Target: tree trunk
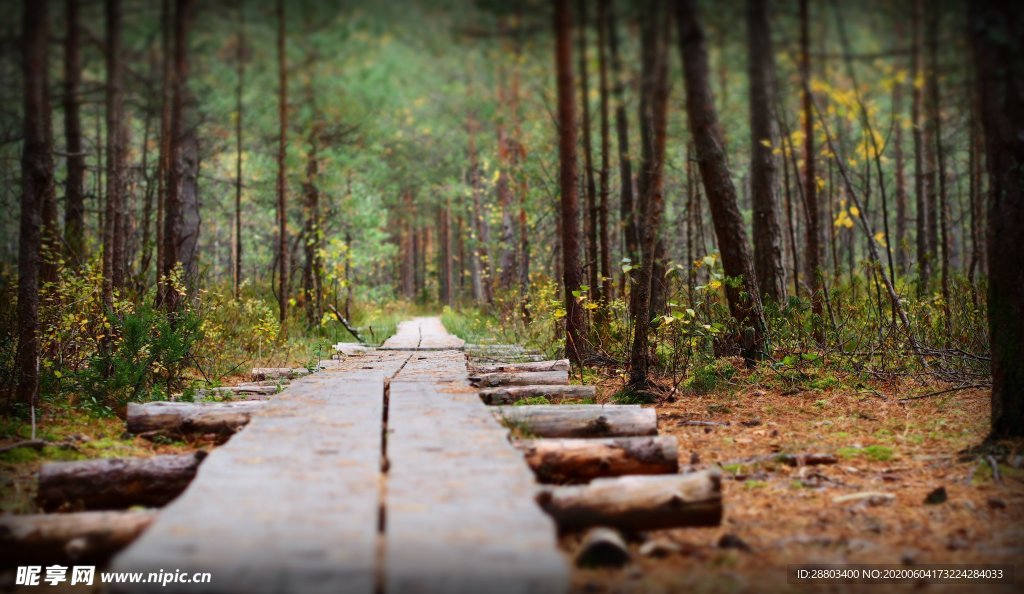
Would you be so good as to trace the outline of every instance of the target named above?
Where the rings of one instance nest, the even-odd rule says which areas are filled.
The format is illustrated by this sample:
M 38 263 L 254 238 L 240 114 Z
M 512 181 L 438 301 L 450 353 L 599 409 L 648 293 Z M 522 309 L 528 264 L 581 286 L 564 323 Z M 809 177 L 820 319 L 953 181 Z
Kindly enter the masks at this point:
M 607 40 L 608 34 L 608 17 L 609 4 L 608 0 L 600 0 L 598 7 L 598 14 L 596 26 L 598 35 L 597 43 L 599 68 L 600 124 L 601 163 L 599 173 L 599 229 L 601 296 L 607 304 L 613 299 L 609 218 L 610 170 L 610 136 Z
M 933 5 L 929 10 L 927 33 L 928 59 L 929 64 L 927 76 L 928 112 L 935 169 L 933 191 L 929 194 L 935 200 L 929 203 L 929 236 L 935 240 L 931 252 L 935 258 L 941 254 L 940 267 L 940 285 L 948 333 L 949 329 L 949 275 L 951 242 L 949 236 L 949 212 L 946 182 L 946 172 L 942 133 L 938 64 L 939 26 L 940 19 L 937 11 Z
M 614 3 L 610 0 L 601 0 L 605 8 L 612 79 L 612 92 L 615 111 L 617 143 L 620 171 L 620 224 L 623 228 L 623 257 L 634 263 L 638 261 L 638 240 L 634 213 L 633 177 L 629 138 L 628 118 L 625 105 L 623 71 L 619 49 L 619 41 L 614 12 Z
M 503 386 L 564 385 L 569 384 L 568 370 L 553 370 L 547 371 L 507 372 L 475 373 L 469 378 L 474 386 L 488 387 Z
M 161 110 L 158 166 L 156 222 L 156 270 L 158 294 L 158 303 L 163 297 L 163 279 L 165 267 L 165 219 L 170 159 L 172 143 L 171 118 L 172 93 L 173 83 L 171 28 L 172 17 L 170 0 L 163 0 L 161 6 L 161 59 L 162 65 L 161 88 Z
M 821 266 L 821 237 L 819 203 L 817 192 L 816 155 L 814 145 L 814 124 L 813 101 L 810 85 L 811 72 L 810 68 L 808 0 L 800 0 L 800 67 L 802 114 L 804 137 L 804 197 L 807 219 L 805 260 L 806 266 L 806 276 L 810 282 L 813 322 L 813 333 L 816 341 L 820 346 L 825 344 L 823 299 L 824 295 L 824 272 Z
M 1024 77 L 1024 15 L 1010 4 L 992 0 L 980 0 L 969 4 L 976 76 L 986 148 L 986 161 L 989 178 L 988 243 L 987 247 L 989 270 L 988 305 L 992 363 L 992 438 L 1024 436 L 1024 332 L 1024 268 L 1014 254 L 1020 254 L 1020 239 L 1024 234 L 1024 91 L 1019 83 Z
M 17 312 L 18 316 L 18 340 L 16 358 L 18 401 L 36 407 L 38 400 L 39 360 L 39 320 L 38 316 L 41 251 L 42 204 L 53 186 L 52 139 L 48 136 L 46 86 L 48 29 L 47 22 L 47 2 L 43 0 L 26 0 L 23 9 L 23 76 L 24 92 L 23 133 L 24 141 L 21 164 L 22 190 L 20 209 Z
M 279 125 L 279 139 L 277 161 L 277 212 L 278 234 L 278 285 L 279 319 L 283 324 L 286 320 L 289 301 L 288 290 L 289 284 L 288 265 L 287 208 L 286 166 L 288 119 L 287 92 L 287 72 L 285 4 L 284 0 L 277 0 L 278 35 L 277 40 L 279 91 L 278 107 Z
M 177 158 L 179 162 L 175 166 L 180 172 L 180 182 L 179 187 L 181 220 L 182 224 L 179 245 L 176 251 L 181 262 L 184 286 L 192 295 L 198 286 L 199 267 L 198 262 L 198 243 L 201 225 L 198 185 L 200 162 L 199 139 L 194 125 L 186 123 L 179 145 Z
M 583 310 L 577 299 L 582 283 L 582 277 L 579 260 L 579 210 L 577 190 L 576 153 L 576 120 L 571 48 L 572 20 L 568 0 L 555 0 L 554 23 L 556 38 L 556 59 L 558 106 L 561 210 L 561 238 L 563 285 L 565 304 L 566 351 L 569 359 L 575 363 L 580 364 L 587 350 Z
M 157 510 L 140 510 L 136 511 L 100 512 L 86 512 L 65 514 L 2 515 L 0 519 L 0 564 L 4 568 L 22 565 L 48 565 L 58 563 L 103 565 L 138 537 L 157 517 Z
M 318 142 L 319 124 L 314 123 L 310 132 L 306 171 L 306 178 L 303 188 L 305 218 L 303 234 L 304 252 L 305 258 L 303 272 L 304 305 L 307 327 L 313 329 L 318 327 L 323 316 L 322 297 L 322 234 L 320 204 L 320 192 L 317 184 L 319 172 Z M 312 91 L 309 90 L 310 102 L 312 102 Z
M 771 109 L 774 104 L 774 65 L 768 4 L 767 0 L 747 0 L 748 66 L 750 85 L 751 155 L 750 184 L 753 209 L 753 240 L 755 272 L 762 298 L 782 305 L 786 295 L 785 272 L 783 265 L 782 242 L 776 186 L 776 162 L 773 153 L 778 141 Z
M 66 142 L 65 216 L 64 221 L 64 252 L 68 262 L 78 267 L 86 261 L 85 246 L 85 190 L 84 183 L 86 167 L 85 154 L 82 142 L 82 128 L 78 95 L 81 78 L 81 62 L 79 36 L 80 29 L 79 0 L 66 0 L 67 29 L 64 44 L 64 127 Z
M 514 441 L 513 445 L 525 454 L 526 460 L 542 483 L 585 483 L 597 478 L 636 475 L 674 474 L 678 472 L 678 445 L 675 436 L 656 436 L 595 439 L 543 439 Z
M 633 316 L 634 334 L 631 348 L 629 385 L 634 389 L 644 389 L 648 383 L 649 335 L 652 312 L 652 299 L 655 265 L 664 201 L 664 166 L 667 129 L 668 73 L 668 25 L 671 21 L 666 18 L 666 5 L 659 0 L 653 0 L 648 4 L 644 17 L 641 115 L 642 163 L 640 170 L 639 194 L 640 202 L 635 210 L 641 223 L 638 233 L 641 239 L 640 262 L 634 263 L 635 281 L 630 301 Z
M 122 130 L 124 116 L 121 59 L 121 0 L 105 0 L 105 13 L 106 114 L 106 202 L 103 235 L 103 300 L 106 308 L 112 310 L 115 290 L 121 287 L 120 262 L 123 257 L 121 237 L 121 205 L 124 173 L 121 167 L 124 162 L 121 155 L 124 148 L 121 143 L 124 138 Z
M 238 26 L 236 104 L 235 137 L 236 150 L 235 169 L 235 208 L 232 259 L 232 281 L 233 295 L 236 300 L 240 298 L 242 275 L 243 249 L 242 244 L 242 213 L 241 208 L 243 184 L 242 180 L 243 168 L 242 160 L 243 152 L 243 104 L 245 53 L 246 36 L 245 31 L 245 4 L 243 0 L 239 0 L 238 7 Z
M 167 504 L 183 492 L 195 475 L 199 465 L 206 455 L 204 450 L 192 454 L 162 455 L 145 458 L 98 459 L 68 462 L 52 462 L 44 464 L 39 472 L 39 483 L 36 500 L 40 507 L 46 511 L 115 510 L 136 506 L 159 507 Z
M 714 527 L 721 523 L 723 513 L 720 472 L 716 469 L 681 475 L 655 476 L 633 476 L 597 479 L 584 486 L 554 487 L 543 490 L 538 497 L 538 502 L 545 511 L 554 518 L 561 530 L 576 530 L 596 526 L 604 526 L 626 530 L 659 530 L 681 527 Z
M 922 120 L 923 102 L 923 85 L 918 82 L 925 77 L 923 55 L 924 50 L 923 13 L 924 7 L 923 0 L 914 0 L 912 16 L 913 57 L 911 66 L 912 94 L 912 117 L 915 171 L 916 241 L 916 258 L 918 270 L 918 292 L 923 295 L 930 287 L 931 265 L 929 254 L 928 229 L 928 201 L 926 197 L 926 176 L 924 157 L 925 146 L 924 135 L 924 124 Z
M 192 18 L 193 0 L 176 0 L 173 30 L 173 63 L 172 92 L 168 136 L 167 178 L 164 219 L 163 282 L 160 288 L 160 303 L 169 311 L 177 311 L 180 305 L 180 294 L 172 281 L 177 267 L 182 264 L 181 246 L 184 235 L 184 214 L 182 196 L 185 183 L 185 173 L 182 168 L 184 161 L 182 154 L 187 128 L 184 118 L 184 104 L 186 100 L 189 67 L 187 42 L 189 26 Z
M 532 436 L 541 437 L 607 437 L 657 435 L 657 418 L 655 409 L 632 405 L 525 405 L 495 407 L 494 411 L 499 420 Z
M 908 251 L 906 243 L 907 229 L 907 193 L 905 175 L 905 163 L 903 145 L 903 125 L 896 125 L 893 134 L 893 149 L 895 165 L 896 230 L 896 235 L 891 242 L 896 252 L 897 273 L 906 274 L 909 264 Z M 902 104 L 903 100 L 904 85 L 897 81 L 893 86 L 892 108 L 893 114 L 900 114 L 903 108 Z M 897 31 L 899 37 L 903 38 L 900 34 L 901 27 Z
M 589 0 L 578 0 L 578 22 L 577 26 L 580 80 L 581 119 L 585 189 L 586 225 L 586 242 L 587 260 L 586 267 L 589 289 L 589 299 L 596 302 L 600 300 L 598 237 L 598 214 L 597 193 L 594 174 L 588 73 L 587 40 L 586 32 L 588 20 L 586 10 Z
M 686 87 L 687 111 L 701 174 L 708 200 L 721 254 L 724 273 L 730 277 L 742 277 L 742 288 L 727 285 L 726 293 L 732 316 L 739 321 L 742 334 L 739 339 L 743 355 L 748 360 L 761 358 L 768 353 L 766 327 L 742 218 L 738 209 L 735 191 L 726 162 L 724 146 L 708 81 L 708 62 L 705 38 L 693 0 L 677 0 L 676 13 L 679 26 L 680 51 L 683 59 Z

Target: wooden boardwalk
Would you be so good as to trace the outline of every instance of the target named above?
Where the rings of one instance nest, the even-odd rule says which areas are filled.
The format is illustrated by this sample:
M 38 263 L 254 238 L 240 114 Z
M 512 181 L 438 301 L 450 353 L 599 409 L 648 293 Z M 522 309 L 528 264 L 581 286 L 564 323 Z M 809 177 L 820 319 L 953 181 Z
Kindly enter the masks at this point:
M 402 324 L 381 350 L 350 358 L 324 372 L 297 380 L 268 404 L 246 428 L 210 455 L 185 493 L 166 507 L 147 532 L 114 560 L 113 571 L 211 572 L 210 584 L 134 584 L 112 588 L 116 592 L 318 593 L 565 592 L 568 587 L 568 565 L 556 545 L 554 522 L 535 504 L 536 480 L 520 454 L 507 442 L 506 433 L 469 385 L 461 341 L 445 331 L 438 318 L 418 318 Z

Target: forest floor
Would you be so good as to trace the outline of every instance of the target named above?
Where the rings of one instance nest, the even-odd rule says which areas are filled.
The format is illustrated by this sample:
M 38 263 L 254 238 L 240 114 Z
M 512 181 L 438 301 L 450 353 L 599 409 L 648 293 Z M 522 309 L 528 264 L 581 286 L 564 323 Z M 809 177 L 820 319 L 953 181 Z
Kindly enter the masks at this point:
M 788 389 L 752 383 L 741 369 L 728 383 L 705 394 L 680 394 L 671 402 L 657 404 L 660 434 L 677 436 L 681 463 L 699 467 L 722 465 L 725 518 L 720 528 L 667 530 L 645 534 L 645 538 L 667 544 L 668 554 L 660 558 L 639 556 L 640 541 L 632 544 L 635 562 L 620 570 L 576 570 L 573 588 L 579 592 L 871 592 L 920 590 L 922 585 L 803 586 L 787 584 L 787 565 L 818 563 L 861 563 L 907 565 L 933 563 L 1019 563 L 1024 554 L 1024 470 L 1001 464 L 997 481 L 989 464 L 959 453 L 982 442 L 989 427 L 990 403 L 988 390 L 960 391 L 903 403 L 897 400 L 922 387 L 911 382 L 872 386 L 872 391 L 838 386 L 826 389 Z M 775 453 L 830 453 L 839 458 L 836 464 L 792 467 L 770 460 Z M 622 385 L 617 378 L 601 382 L 600 401 L 608 401 Z M 924 591 L 944 592 L 979 591 L 978 586 L 930 585 Z M 948 498 L 942 503 L 925 504 L 926 497 L 943 487 Z M 883 494 L 845 501 L 836 498 L 865 493 Z M 564 538 L 567 550 L 574 550 L 578 536 Z M 1024 452 L 1024 443 L 1016 443 L 1009 460 Z M 758 464 L 741 462 L 756 457 L 769 460 Z M 695 426 L 686 421 L 716 422 Z

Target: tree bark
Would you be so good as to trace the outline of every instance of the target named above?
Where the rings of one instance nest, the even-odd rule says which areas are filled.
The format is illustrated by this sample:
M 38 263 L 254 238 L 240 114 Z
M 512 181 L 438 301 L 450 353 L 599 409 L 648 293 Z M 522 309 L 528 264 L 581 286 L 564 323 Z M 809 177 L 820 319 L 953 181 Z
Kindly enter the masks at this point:
M 513 445 L 525 454 L 526 460 L 542 483 L 586 483 L 595 478 L 638 475 L 674 474 L 678 472 L 678 446 L 676 438 L 671 436 L 593 439 L 543 439 L 514 441 Z
M 814 145 L 814 124 L 813 101 L 810 85 L 811 72 L 810 65 L 808 0 L 800 0 L 800 68 L 802 113 L 804 137 L 804 198 L 807 217 L 806 242 L 806 275 L 810 282 L 814 338 L 820 346 L 825 344 L 824 323 L 824 272 L 821 266 L 821 237 L 819 203 L 817 192 L 816 155 Z
M 635 263 L 639 260 L 637 251 L 639 245 L 634 214 L 633 177 L 629 140 L 628 118 L 625 103 L 623 72 L 619 48 L 619 41 L 614 12 L 614 3 L 610 0 L 600 0 L 605 8 L 606 21 L 605 25 L 608 32 L 608 45 L 612 78 L 612 93 L 615 111 L 616 130 L 620 175 L 620 224 L 623 228 L 623 257 Z
M 238 39 L 236 71 L 237 76 L 236 95 L 235 145 L 236 150 L 235 169 L 235 208 L 232 259 L 232 281 L 233 295 L 236 300 L 240 298 L 242 275 L 243 249 L 242 244 L 242 212 L 241 208 L 243 184 L 242 178 L 243 172 L 243 96 L 245 77 L 245 45 L 246 41 L 245 28 L 245 0 L 239 0 L 238 7 Z
M 585 185 L 584 192 L 585 198 L 586 246 L 587 258 L 586 267 L 589 289 L 588 299 L 596 302 L 600 300 L 598 237 L 598 213 L 597 192 L 594 174 L 588 68 L 587 47 L 587 5 L 590 0 L 577 0 L 578 14 L 577 34 L 578 38 L 578 62 L 579 66 L 582 140 Z
M 753 240 L 755 272 L 762 298 L 781 304 L 786 296 L 786 283 L 783 262 L 781 228 L 779 223 L 776 175 L 776 161 L 773 154 L 778 142 L 772 110 L 774 102 L 774 66 L 768 0 L 747 0 L 748 66 L 750 85 L 751 157 L 750 172 L 750 184 L 753 209 Z
M 555 0 L 554 23 L 556 38 L 556 59 L 558 107 L 561 211 L 561 240 L 563 285 L 566 313 L 565 317 L 566 351 L 569 359 L 575 363 L 581 363 L 587 350 L 583 310 L 574 293 L 579 294 L 582 283 L 582 276 L 579 259 L 579 210 L 577 190 L 576 153 L 576 120 L 572 62 L 571 37 L 573 25 L 568 0 Z
M 657 435 L 657 417 L 654 409 L 630 405 L 526 405 L 495 407 L 494 411 L 499 420 L 532 436 L 539 437 L 607 437 Z
M 609 4 L 608 0 L 599 0 L 596 26 L 598 35 L 597 43 L 599 68 L 600 124 L 600 141 L 601 161 L 599 175 L 598 233 L 600 252 L 601 296 L 606 303 L 610 303 L 613 298 L 609 220 L 610 168 L 610 136 L 607 40 L 608 34 L 608 16 Z
M 895 165 L 896 231 L 896 235 L 892 242 L 896 252 L 896 258 L 897 270 L 899 274 L 906 274 L 909 264 L 908 251 L 906 243 L 908 218 L 907 209 L 907 194 L 905 174 L 905 162 L 903 146 L 903 126 L 897 122 L 893 134 L 893 149 Z M 904 85 L 897 81 L 893 86 L 892 109 L 894 114 L 901 114 L 903 101 Z M 902 28 L 898 28 L 898 37 L 903 38 L 899 33 Z
M 81 78 L 80 29 L 79 2 L 75 0 L 66 0 L 66 35 L 64 41 L 64 126 L 67 156 L 66 160 L 64 238 L 64 252 L 68 262 L 80 267 L 86 260 L 85 247 L 85 190 L 84 183 L 86 167 L 85 156 L 82 141 L 82 128 L 78 95 Z
M 1024 15 L 1010 4 L 993 0 L 980 0 L 969 5 L 976 76 L 985 141 L 987 170 L 989 175 L 988 243 L 987 247 L 989 270 L 988 305 L 992 360 L 992 438 L 1018 437 L 1024 434 L 1024 331 L 1024 268 L 1014 254 L 1020 254 L 1020 239 L 1024 234 L 1024 91 L 1019 83 L 1024 77 Z
M 36 499 L 41 508 L 47 511 L 117 510 L 135 506 L 160 507 L 170 502 L 184 491 L 195 475 L 199 465 L 206 455 L 206 451 L 199 451 L 191 454 L 165 455 L 142 458 L 99 459 L 69 462 L 53 462 L 44 464 L 39 472 L 39 484 Z
M 53 168 L 52 143 L 46 123 L 48 107 L 45 87 L 46 83 L 48 30 L 47 21 L 47 2 L 43 0 L 25 0 L 23 8 L 23 134 L 24 142 L 21 162 L 22 192 L 20 203 L 17 312 L 18 316 L 18 340 L 15 365 L 17 372 L 17 400 L 35 408 L 38 402 L 39 358 L 39 289 L 41 258 L 42 205 L 53 186 Z
M 732 316 L 739 321 L 742 334 L 739 339 L 743 356 L 749 360 L 761 358 L 768 353 L 766 327 L 742 218 L 738 209 L 735 190 L 727 167 L 722 137 L 708 81 L 708 62 L 705 38 L 693 0 L 677 0 L 676 11 L 680 34 L 679 40 L 686 82 L 687 111 L 696 151 L 696 155 L 709 204 L 721 255 L 724 273 L 729 277 L 742 278 L 742 288 L 727 285 L 726 294 Z
M 104 565 L 117 553 L 134 541 L 156 518 L 158 512 L 154 510 L 139 511 L 87 512 L 65 514 L 4 515 L 0 518 L 0 567 L 11 568 L 21 565 L 48 565 L 56 563 Z
M 927 188 L 924 155 L 925 148 L 924 131 L 924 124 L 922 120 L 924 77 L 924 67 L 923 54 L 924 50 L 923 15 L 924 5 L 922 0 L 914 0 L 911 23 L 914 52 L 911 66 L 912 94 L 912 116 L 915 174 L 916 239 L 915 243 L 918 274 L 918 292 L 923 295 L 930 287 L 931 265 L 929 254 L 928 227 L 928 201 L 925 194 Z
M 289 285 L 288 270 L 288 259 L 286 161 L 287 153 L 287 132 L 288 126 L 286 37 L 285 4 L 284 0 L 277 0 L 277 15 L 278 21 L 277 44 L 279 89 L 278 108 L 279 130 L 277 165 L 277 212 L 278 234 L 278 285 L 279 319 L 283 324 L 286 320 L 289 302 L 288 289 Z
M 553 517 L 561 530 L 576 530 L 597 526 L 604 526 L 628 530 L 658 530 L 681 527 L 711 527 L 720 525 L 723 514 L 720 472 L 715 469 L 683 475 L 655 476 L 633 476 L 597 479 L 584 486 L 553 487 L 543 490 L 538 497 L 538 502 L 545 511 Z
M 121 0 L 105 0 L 105 48 L 106 80 L 105 102 L 106 140 L 106 200 L 103 236 L 103 300 L 106 308 L 112 311 L 114 300 L 114 291 L 122 286 L 123 279 L 120 275 L 123 245 L 121 223 L 121 204 L 124 179 L 122 152 L 124 135 L 122 129 L 124 116 L 121 56 Z

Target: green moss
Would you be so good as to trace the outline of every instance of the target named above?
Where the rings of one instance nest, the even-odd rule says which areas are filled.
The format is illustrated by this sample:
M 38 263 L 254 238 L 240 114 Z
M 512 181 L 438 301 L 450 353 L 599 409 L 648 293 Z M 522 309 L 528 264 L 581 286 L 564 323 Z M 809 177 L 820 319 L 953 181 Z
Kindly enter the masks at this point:
M 514 402 L 514 406 L 537 405 L 543 405 L 550 404 L 549 400 L 544 396 L 534 396 L 532 397 L 528 397 Z
M 654 398 L 650 393 L 632 389 L 627 387 L 612 396 L 611 401 L 617 404 L 649 404 L 654 402 Z
M 736 369 L 729 361 L 720 359 L 710 364 L 696 368 L 692 377 L 686 382 L 686 386 L 694 392 L 703 393 L 712 391 L 724 381 L 731 379 L 736 374 Z

